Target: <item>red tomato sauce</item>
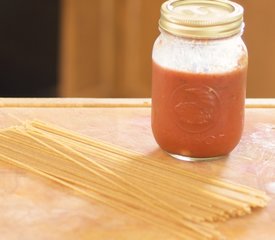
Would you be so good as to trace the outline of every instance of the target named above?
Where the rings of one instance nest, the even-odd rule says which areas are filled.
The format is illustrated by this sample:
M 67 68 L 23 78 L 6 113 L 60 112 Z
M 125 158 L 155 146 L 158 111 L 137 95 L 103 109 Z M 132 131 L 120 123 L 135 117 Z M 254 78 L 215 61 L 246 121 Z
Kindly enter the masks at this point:
M 190 157 L 203 158 L 213 157 L 226 155 L 232 151 L 239 142 L 243 130 L 244 110 L 246 87 L 247 67 L 241 67 L 230 72 L 209 74 L 207 73 L 193 73 L 176 71 L 164 68 L 153 62 L 152 101 L 152 128 L 155 139 L 161 148 L 169 153 Z

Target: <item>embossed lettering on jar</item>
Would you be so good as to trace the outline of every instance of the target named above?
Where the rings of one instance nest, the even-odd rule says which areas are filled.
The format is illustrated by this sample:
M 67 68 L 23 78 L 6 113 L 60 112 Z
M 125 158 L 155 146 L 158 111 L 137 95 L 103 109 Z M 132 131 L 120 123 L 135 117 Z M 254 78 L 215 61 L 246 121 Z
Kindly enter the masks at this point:
M 160 29 L 161 33 L 154 45 L 153 52 L 152 106 L 152 128 L 154 136 L 160 147 L 176 158 L 187 160 L 204 160 L 224 156 L 231 152 L 240 140 L 243 129 L 248 56 L 246 48 L 241 37 L 243 29 L 243 8 L 238 4 L 228 1 L 205 1 L 176 0 L 165 2 L 162 6 L 161 10 Z

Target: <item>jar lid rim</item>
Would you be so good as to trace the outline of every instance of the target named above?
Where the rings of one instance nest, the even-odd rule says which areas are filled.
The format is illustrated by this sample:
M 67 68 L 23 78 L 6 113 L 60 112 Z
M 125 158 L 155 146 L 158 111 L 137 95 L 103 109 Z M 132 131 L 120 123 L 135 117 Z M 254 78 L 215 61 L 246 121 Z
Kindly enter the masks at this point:
M 159 22 L 160 28 L 175 35 L 196 38 L 221 38 L 233 36 L 243 31 L 244 26 L 243 19 L 243 13 L 244 11 L 242 6 L 234 2 L 227 0 L 170 0 L 163 3 L 161 9 L 161 16 Z

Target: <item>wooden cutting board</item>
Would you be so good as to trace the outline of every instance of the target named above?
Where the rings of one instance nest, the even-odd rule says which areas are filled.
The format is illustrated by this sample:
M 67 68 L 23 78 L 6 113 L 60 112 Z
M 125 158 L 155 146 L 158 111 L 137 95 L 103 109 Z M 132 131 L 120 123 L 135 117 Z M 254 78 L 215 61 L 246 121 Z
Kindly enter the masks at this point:
M 78 132 L 82 134 L 123 146 L 146 154 L 164 159 L 172 164 L 183 167 L 191 171 L 211 176 L 217 176 L 264 190 L 271 196 L 272 200 L 264 210 L 255 211 L 252 215 L 216 225 L 230 240 L 275 240 L 275 100 L 251 100 L 247 102 L 245 129 L 241 142 L 229 157 L 217 161 L 196 163 L 187 163 L 173 160 L 160 150 L 153 138 L 150 126 L 150 102 L 145 99 L 137 100 L 133 99 L 117 100 L 105 99 L 101 100 L 93 99 L 0 99 L 0 127 L 2 128 L 17 124 L 22 120 L 38 119 L 56 124 Z M 94 201 L 86 199 L 59 185 L 27 172 L 0 162 L 0 239 L 7 240 L 98 240 L 177 239 L 154 226 L 128 216 Z

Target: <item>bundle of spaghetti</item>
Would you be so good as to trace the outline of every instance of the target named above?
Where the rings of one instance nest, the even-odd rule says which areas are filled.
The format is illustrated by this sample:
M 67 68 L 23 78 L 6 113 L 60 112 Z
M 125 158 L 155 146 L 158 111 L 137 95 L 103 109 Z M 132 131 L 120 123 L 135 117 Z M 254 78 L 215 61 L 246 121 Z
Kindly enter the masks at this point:
M 242 216 L 250 213 L 253 208 L 266 206 L 269 198 L 266 194 L 258 190 L 216 178 L 199 175 L 185 170 L 169 163 L 140 154 L 133 151 L 83 136 L 76 133 L 50 124 L 37 121 L 31 121 L 22 125 L 2 130 L 0 134 L 0 159 L 4 161 L 33 172 L 59 183 L 77 192 L 135 217 L 151 223 L 184 239 L 222 239 L 221 234 L 208 222 L 219 221 L 224 221 L 232 217 Z

